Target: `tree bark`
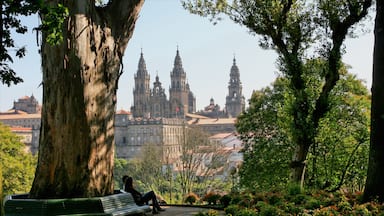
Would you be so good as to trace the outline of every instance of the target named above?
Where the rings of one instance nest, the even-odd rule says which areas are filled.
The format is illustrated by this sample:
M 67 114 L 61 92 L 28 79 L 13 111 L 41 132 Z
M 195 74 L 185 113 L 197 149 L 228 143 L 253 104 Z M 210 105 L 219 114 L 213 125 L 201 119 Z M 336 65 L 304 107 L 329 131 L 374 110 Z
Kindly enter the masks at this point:
M 384 164 L 384 133 L 381 131 L 384 126 L 384 85 L 383 87 L 384 79 L 384 6 L 384 1 L 376 1 L 376 9 L 375 28 L 374 33 L 375 37 L 373 61 L 373 77 L 372 82 L 371 121 L 370 150 L 369 159 L 369 163 L 366 183 L 364 193 L 364 200 L 377 199 L 380 201 L 384 201 L 384 174 L 383 170 Z
M 122 57 L 128 42 L 133 32 L 136 21 L 144 0 L 124 0 L 110 1 L 105 7 L 96 7 L 93 0 L 84 1 L 72 0 L 46 0 L 46 4 L 55 5 L 61 3 L 69 9 L 69 15 L 63 26 L 63 32 L 64 41 L 58 45 L 52 45 L 45 42 L 46 36 L 43 32 L 43 41 L 41 49 L 43 77 L 43 98 L 42 121 L 39 145 L 39 157 L 34 181 L 29 195 L 34 198 L 59 198 L 103 196 L 113 193 L 114 124 L 114 117 L 116 106 L 116 94 L 118 81 L 122 71 Z

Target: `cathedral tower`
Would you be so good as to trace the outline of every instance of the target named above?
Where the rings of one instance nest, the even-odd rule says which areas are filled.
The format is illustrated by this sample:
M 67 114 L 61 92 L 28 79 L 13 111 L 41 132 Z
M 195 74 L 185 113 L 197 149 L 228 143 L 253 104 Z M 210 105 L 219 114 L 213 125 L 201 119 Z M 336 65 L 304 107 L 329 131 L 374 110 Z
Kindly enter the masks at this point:
M 146 64 L 143 55 L 142 51 L 139 60 L 137 73 L 136 73 L 134 78 L 135 82 L 135 86 L 133 91 L 134 101 L 134 105 L 131 110 L 134 117 L 147 117 L 150 113 L 150 76 L 146 68 Z
M 153 88 L 151 91 L 150 103 L 151 105 L 151 117 L 155 118 L 160 117 L 165 117 L 169 116 L 169 104 L 166 97 L 165 90 L 162 86 L 160 81 L 158 75 L 157 75 L 153 84 Z
M 173 69 L 171 73 L 171 86 L 169 91 L 170 93 L 170 107 L 171 117 L 180 117 L 184 115 L 189 112 L 194 112 L 193 107 L 196 107 L 192 104 L 189 104 L 190 98 L 190 91 L 188 83 L 186 81 L 186 74 L 182 66 L 181 56 L 180 58 L 179 50 L 177 49 L 176 57 L 175 57 Z
M 237 117 L 243 110 L 245 106 L 245 99 L 243 95 L 242 94 L 242 85 L 240 80 L 240 76 L 239 69 L 236 64 L 236 59 L 234 58 L 230 73 L 230 79 L 228 87 L 228 94 L 226 98 L 226 110 L 229 117 Z

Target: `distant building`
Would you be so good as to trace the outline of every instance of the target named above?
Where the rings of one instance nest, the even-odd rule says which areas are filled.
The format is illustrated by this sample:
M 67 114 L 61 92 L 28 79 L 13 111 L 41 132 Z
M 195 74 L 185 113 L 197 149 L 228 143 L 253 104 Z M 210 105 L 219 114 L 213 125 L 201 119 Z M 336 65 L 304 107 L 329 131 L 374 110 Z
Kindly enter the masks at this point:
M 240 74 L 239 69 L 236 64 L 236 58 L 233 59 L 233 64 L 230 71 L 230 78 L 228 88 L 228 95 L 226 96 L 226 100 L 225 109 L 221 110 L 219 105 L 214 103 L 214 99 L 212 97 L 210 100 L 210 104 L 203 109 L 205 110 L 198 111 L 196 114 L 204 116 L 211 118 L 236 118 L 245 108 L 245 98 L 242 93 L 242 85 L 240 79 Z
M 30 114 L 34 114 L 42 112 L 41 111 L 41 107 L 35 97 L 32 95 L 31 97 L 27 96 L 25 96 L 21 98 L 18 99 L 18 101 L 14 101 L 13 110 L 20 110 Z
M 240 79 L 240 74 L 239 69 L 236 64 L 236 59 L 234 58 L 230 73 L 230 79 L 228 87 L 228 94 L 226 98 L 226 105 L 225 103 L 226 111 L 229 117 L 236 117 L 244 110 L 245 106 L 245 99 L 242 93 L 242 85 Z
M 214 99 L 212 98 L 210 99 L 210 103 L 208 106 L 204 107 L 204 110 L 198 111 L 196 114 L 204 116 L 211 118 L 227 118 L 227 112 L 226 114 L 225 110 L 221 110 L 219 105 L 214 103 Z
M 133 92 L 134 104 L 131 108 L 134 118 L 156 118 L 160 117 L 171 118 L 184 118 L 186 113 L 194 113 L 196 110 L 196 100 L 187 81 L 186 74 L 183 68 L 179 50 L 177 50 L 173 68 L 171 75 L 171 85 L 169 91 L 169 101 L 167 98 L 164 87 L 163 88 L 158 75 L 157 75 L 153 84 L 153 88 L 150 87 L 150 76 L 146 68 L 146 64 L 142 52 L 139 60 L 137 73 L 135 75 L 135 86 Z
M 115 123 L 116 156 L 119 158 L 130 159 L 141 156 L 144 145 L 152 145 L 161 149 L 161 157 L 164 162 L 171 163 L 175 163 L 179 158 L 181 154 L 181 142 L 185 132 L 186 123 L 183 119 L 173 118 L 139 118 L 128 120 L 121 117 Z
M 196 171 L 196 175 L 198 179 L 202 180 L 208 178 L 213 178 L 220 179 L 225 181 L 232 177 L 231 174 L 232 170 L 236 169 L 242 164 L 243 160 L 243 155 L 241 151 L 242 147 L 241 144 L 241 140 L 238 139 L 234 133 L 219 133 L 209 137 L 211 144 L 210 146 L 200 146 L 197 151 L 193 152 L 193 157 L 196 158 L 196 161 L 202 161 L 198 165 Z
M 12 110 L 4 113 L 0 113 L 0 122 L 11 127 L 11 131 L 18 135 L 24 137 L 22 141 L 27 145 L 29 150 L 34 154 L 38 152 L 38 146 L 40 129 L 41 121 L 41 114 L 39 113 L 33 114 L 29 114 L 22 111 Z
M 214 134 L 221 133 L 231 133 L 236 131 L 235 125 L 236 119 L 237 118 L 201 118 L 194 116 L 195 117 L 188 121 L 188 125 L 192 127 L 198 127 L 202 129 L 204 131 L 212 135 Z

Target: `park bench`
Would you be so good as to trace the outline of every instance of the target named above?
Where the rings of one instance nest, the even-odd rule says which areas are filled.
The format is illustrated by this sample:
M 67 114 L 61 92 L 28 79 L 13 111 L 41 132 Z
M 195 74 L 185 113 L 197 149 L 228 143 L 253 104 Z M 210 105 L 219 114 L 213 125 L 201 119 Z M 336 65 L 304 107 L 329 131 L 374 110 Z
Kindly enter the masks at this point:
M 145 215 L 145 213 L 150 212 L 151 208 L 147 205 L 140 206 L 136 205 L 131 194 L 129 193 L 119 193 L 102 197 L 84 198 L 62 199 L 30 199 L 25 195 L 9 196 L 5 201 L 4 206 L 5 216 L 19 216 L 23 215 L 34 216 L 44 216 L 71 215 L 86 216 L 91 215 L 98 216 L 96 215 L 111 216 L 136 215 Z

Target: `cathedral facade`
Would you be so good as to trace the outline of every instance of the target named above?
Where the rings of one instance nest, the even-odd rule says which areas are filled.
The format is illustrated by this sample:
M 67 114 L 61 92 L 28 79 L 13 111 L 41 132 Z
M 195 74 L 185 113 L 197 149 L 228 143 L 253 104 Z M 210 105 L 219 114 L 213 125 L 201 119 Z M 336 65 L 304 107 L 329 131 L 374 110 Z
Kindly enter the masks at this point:
M 186 73 L 183 68 L 179 51 L 178 48 L 175 56 L 173 69 L 170 76 L 171 80 L 171 85 L 169 91 L 169 99 L 167 99 L 166 92 L 161 83 L 157 74 L 152 89 L 150 86 L 150 76 L 146 68 L 146 65 L 142 51 L 139 60 L 137 72 L 134 77 L 135 85 L 133 92 L 134 104 L 131 108 L 132 113 L 134 118 L 156 118 L 160 117 L 171 118 L 183 118 L 188 113 L 194 113 L 196 110 L 196 99 L 187 81 Z

